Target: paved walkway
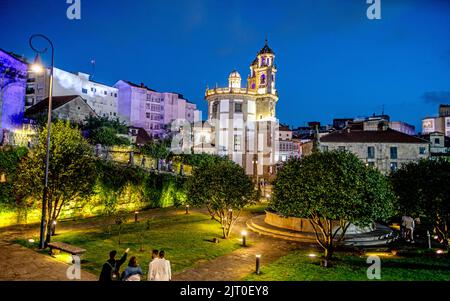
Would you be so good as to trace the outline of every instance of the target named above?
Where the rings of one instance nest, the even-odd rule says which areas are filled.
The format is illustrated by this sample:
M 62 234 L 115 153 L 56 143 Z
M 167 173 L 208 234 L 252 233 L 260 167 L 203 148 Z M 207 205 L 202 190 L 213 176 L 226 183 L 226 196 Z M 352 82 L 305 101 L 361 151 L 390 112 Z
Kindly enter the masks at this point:
M 51 257 L 40 254 L 34 251 L 13 243 L 4 240 L 0 240 L 0 281 L 69 281 L 66 273 L 69 265 L 56 260 Z M 97 280 L 97 277 L 87 272 L 83 271 L 81 273 L 81 280 L 86 281 L 93 281 Z
M 309 248 L 316 249 L 315 243 L 304 243 L 284 240 L 258 234 L 247 230 L 248 234 L 247 239 L 249 247 L 243 247 L 228 254 L 200 264 L 192 268 L 176 274 L 172 277 L 174 281 L 238 281 L 250 274 L 255 272 L 256 266 L 256 255 L 261 255 L 261 266 L 266 265 L 295 250 Z M 252 216 L 247 213 L 242 216 L 237 223 L 233 232 L 238 233 L 245 228 L 246 221 Z

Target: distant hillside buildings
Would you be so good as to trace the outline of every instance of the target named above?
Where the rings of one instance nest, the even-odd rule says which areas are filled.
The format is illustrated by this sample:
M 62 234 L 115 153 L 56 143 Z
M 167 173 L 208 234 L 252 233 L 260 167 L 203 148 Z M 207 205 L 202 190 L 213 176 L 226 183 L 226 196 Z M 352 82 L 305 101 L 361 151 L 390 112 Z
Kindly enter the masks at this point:
M 126 81 L 120 80 L 113 86 L 100 83 L 91 79 L 90 75 L 82 72 L 73 73 L 54 67 L 53 96 L 53 113 L 60 118 L 67 119 L 78 122 L 82 122 L 86 116 L 91 115 L 113 119 L 118 119 L 126 123 L 130 126 L 143 128 L 151 138 L 163 138 L 170 130 L 170 124 L 175 120 L 184 120 L 191 123 L 200 119 L 200 112 L 195 104 L 185 99 L 182 94 L 167 92 L 158 92 L 147 87 L 143 84 L 137 85 Z M 13 133 L 12 131 L 22 129 L 22 119 L 25 111 L 27 117 L 35 117 L 41 114 L 45 114 L 48 108 L 49 76 L 49 69 L 45 70 L 44 74 L 36 74 L 32 72 L 27 61 L 23 58 L 4 51 L 0 50 L 0 135 L 0 144 L 3 139 L 3 132 Z

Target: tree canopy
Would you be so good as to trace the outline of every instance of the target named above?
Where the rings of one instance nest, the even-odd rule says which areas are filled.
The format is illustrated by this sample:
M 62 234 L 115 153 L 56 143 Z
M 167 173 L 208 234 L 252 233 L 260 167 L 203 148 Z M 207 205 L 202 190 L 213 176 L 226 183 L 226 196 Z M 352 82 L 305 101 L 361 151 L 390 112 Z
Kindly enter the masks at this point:
M 450 162 L 443 159 L 438 160 L 423 160 L 406 164 L 391 175 L 392 184 L 399 199 L 399 205 L 401 213 L 419 217 L 425 222 L 433 225 L 440 241 L 445 244 L 447 248 L 449 247 L 450 217 Z
M 58 121 L 51 125 L 50 159 L 49 164 L 48 192 L 47 207 L 47 242 L 50 240 L 49 231 L 52 221 L 57 220 L 65 204 L 70 201 L 77 201 L 90 195 L 96 178 L 94 157 L 90 146 L 81 134 L 78 128 L 71 126 L 68 122 Z M 18 172 L 15 190 L 20 195 L 33 195 L 37 199 L 42 199 L 42 195 L 44 188 L 44 180 L 46 149 L 47 128 L 45 126 L 39 134 L 38 144 L 31 151 L 25 160 L 21 162 Z
M 186 183 L 187 199 L 187 204 L 197 207 L 206 206 L 212 218 L 221 224 L 224 238 L 228 238 L 232 228 L 244 207 L 254 202 L 256 197 L 254 186 L 251 180 L 245 173 L 242 167 L 230 160 L 222 157 L 208 155 L 210 160 L 202 160 L 198 165 L 194 166 L 192 175 L 188 178 Z
M 344 151 L 331 151 L 329 152 L 315 152 L 311 155 L 302 159 L 294 158 L 290 159 L 278 173 L 274 186 L 273 200 L 271 207 L 283 215 L 308 218 L 315 229 L 317 242 L 325 250 L 325 259 L 331 259 L 334 248 L 334 243 L 342 240 L 350 223 L 360 226 L 366 226 L 375 221 L 386 220 L 394 214 L 395 198 L 388 180 L 379 172 L 371 167 L 367 167 L 353 154 Z

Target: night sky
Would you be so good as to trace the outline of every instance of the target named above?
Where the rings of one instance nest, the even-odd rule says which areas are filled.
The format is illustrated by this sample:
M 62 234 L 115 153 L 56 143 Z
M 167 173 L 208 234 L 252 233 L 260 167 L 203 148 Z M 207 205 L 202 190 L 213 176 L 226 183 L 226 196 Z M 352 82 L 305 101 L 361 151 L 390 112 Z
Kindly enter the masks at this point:
M 419 131 L 422 117 L 437 114 L 438 103 L 450 103 L 450 0 L 382 0 L 382 20 L 368 20 L 366 16 L 366 0 L 235 1 L 191 0 L 154 1 L 120 0 L 81 0 L 81 20 L 69 20 L 66 16 L 67 0 L 0 0 L 0 48 L 20 54 L 32 59 L 34 56 L 28 45 L 29 35 L 42 32 L 53 40 L 56 49 L 56 66 L 65 70 L 92 73 L 91 59 L 96 61 L 94 80 L 112 85 L 120 79 L 141 83 L 159 91 L 178 92 L 197 104 L 206 118 L 205 86 L 226 86 L 229 72 L 236 68 L 245 79 L 249 72 L 249 66 L 267 36 L 271 48 L 275 51 L 278 70 L 277 86 L 280 98 L 277 107 L 277 117 L 284 123 L 299 127 L 312 120 L 328 123 L 334 118 L 363 116 L 381 112 L 383 107 L 393 120 L 401 120 L 415 125 Z

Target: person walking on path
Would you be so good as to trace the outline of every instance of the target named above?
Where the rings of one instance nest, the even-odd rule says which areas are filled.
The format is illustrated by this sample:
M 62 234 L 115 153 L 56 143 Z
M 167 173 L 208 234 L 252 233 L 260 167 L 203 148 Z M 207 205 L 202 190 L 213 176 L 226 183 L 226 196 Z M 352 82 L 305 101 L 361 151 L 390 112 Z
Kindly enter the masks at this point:
M 138 265 L 137 260 L 135 256 L 132 256 L 127 267 L 123 273 L 122 278 L 123 281 L 140 281 L 143 274 L 141 267 Z
M 126 260 L 129 249 L 126 249 L 124 253 L 120 259 L 116 261 L 115 257 L 118 251 L 114 250 L 109 253 L 110 258 L 105 262 L 102 268 L 100 276 L 99 281 L 107 282 L 112 281 L 119 280 L 119 273 L 120 267 Z
M 170 261 L 166 260 L 165 257 L 165 252 L 160 250 L 159 254 L 159 258 L 155 258 L 150 264 L 148 278 L 148 280 L 153 281 L 170 281 L 172 276 L 171 271 Z

